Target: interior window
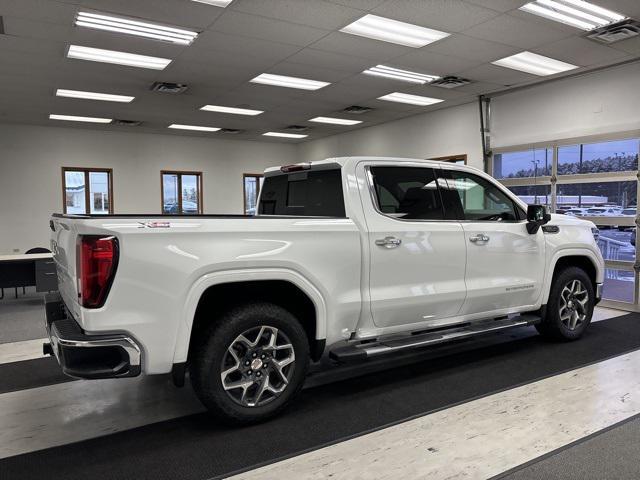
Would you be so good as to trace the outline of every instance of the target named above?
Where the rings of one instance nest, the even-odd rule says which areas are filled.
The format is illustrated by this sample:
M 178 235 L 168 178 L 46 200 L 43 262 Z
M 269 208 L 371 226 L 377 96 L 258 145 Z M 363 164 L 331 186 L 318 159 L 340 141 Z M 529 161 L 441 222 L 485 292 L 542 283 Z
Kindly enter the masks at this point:
M 440 194 L 433 169 L 418 167 L 372 167 L 371 169 L 378 207 L 381 212 L 394 218 L 428 220 L 443 220 L 444 216 Z
M 460 202 L 463 214 L 465 220 L 490 221 L 514 221 L 519 219 L 519 215 L 512 200 L 496 186 L 489 181 L 470 173 L 458 171 L 449 171 L 447 182 L 449 189 L 455 191 Z

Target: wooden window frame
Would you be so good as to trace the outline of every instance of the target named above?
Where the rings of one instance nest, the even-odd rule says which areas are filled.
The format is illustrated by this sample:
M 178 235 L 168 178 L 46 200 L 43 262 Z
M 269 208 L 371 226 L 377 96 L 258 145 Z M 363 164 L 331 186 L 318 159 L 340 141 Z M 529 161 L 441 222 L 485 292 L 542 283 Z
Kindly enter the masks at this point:
M 85 215 L 90 215 L 91 210 L 90 185 L 90 173 L 107 173 L 108 175 L 109 215 L 113 214 L 114 210 L 113 185 L 113 169 L 109 168 L 68 167 L 62 167 L 61 169 L 62 187 L 63 213 L 67 215 L 66 194 L 66 172 L 83 172 L 85 180 L 85 203 L 86 211 Z M 95 214 L 99 216 L 104 214 Z
M 189 171 L 167 170 L 161 170 L 160 175 L 161 206 L 160 210 L 161 214 L 170 216 L 175 215 L 191 215 L 189 214 L 182 213 L 182 175 L 192 175 L 197 177 L 198 181 L 198 210 L 197 214 L 203 214 L 203 174 L 199 171 Z M 177 195 L 179 213 L 164 213 L 164 190 L 163 179 L 164 175 L 177 175 L 178 181 L 178 188 Z
M 451 155 L 442 157 L 430 158 L 430 160 L 449 162 L 454 163 L 460 161 L 464 161 L 464 165 L 467 165 L 467 154 L 461 154 L 457 155 Z
M 243 214 L 247 215 L 246 214 L 247 208 L 247 204 L 246 200 L 247 198 L 246 193 L 245 182 L 246 178 L 257 178 L 256 192 L 256 196 L 259 197 L 261 187 L 260 184 L 260 178 L 264 178 L 264 174 L 248 173 L 244 173 L 242 182 L 243 192 Z M 256 207 L 257 209 L 257 204 Z

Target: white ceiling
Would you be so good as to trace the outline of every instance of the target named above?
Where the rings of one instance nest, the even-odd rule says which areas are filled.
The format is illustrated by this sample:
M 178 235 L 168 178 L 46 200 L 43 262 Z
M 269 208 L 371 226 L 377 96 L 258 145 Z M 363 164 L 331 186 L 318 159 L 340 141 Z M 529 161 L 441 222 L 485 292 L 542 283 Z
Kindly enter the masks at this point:
M 517 10 L 527 0 L 234 0 L 226 9 L 186 0 L 0 0 L 0 14 L 3 18 L 5 34 L 0 36 L 0 122 L 46 125 L 61 125 L 48 119 L 49 113 L 117 118 L 144 122 L 140 127 L 90 126 L 98 129 L 215 136 L 224 134 L 173 131 L 165 128 L 172 123 L 242 129 L 246 132 L 229 138 L 268 140 L 260 135 L 269 130 L 281 130 L 290 125 L 309 125 L 309 140 L 475 100 L 477 95 L 547 79 L 492 65 L 491 61 L 527 50 L 580 66 L 583 71 L 640 57 L 640 38 L 605 46 L 582 38 L 582 31 Z M 81 7 L 195 29 L 203 32 L 191 46 L 185 47 L 72 26 L 76 13 Z M 450 37 L 417 49 L 341 33 L 340 29 L 368 12 L 452 33 Z M 163 72 L 67 59 L 66 48 L 73 44 L 170 58 L 174 60 Z M 475 83 L 450 90 L 427 85 L 421 86 L 360 74 L 365 69 L 380 63 L 430 74 L 463 76 Z M 303 91 L 249 83 L 250 79 L 263 72 L 302 77 L 333 83 L 317 91 Z M 56 88 L 83 90 L 136 96 L 131 105 L 54 97 Z M 447 101 L 427 108 L 380 101 L 375 98 L 395 91 L 441 98 Z M 250 117 L 198 111 L 205 104 L 248 107 L 266 111 L 261 115 Z M 597 4 L 640 19 L 640 0 L 594 0 Z M 190 88 L 186 93 L 175 96 L 148 91 L 153 81 L 185 82 Z M 337 116 L 362 120 L 362 124 L 349 127 L 308 123 L 314 116 Z M 355 104 L 376 109 L 359 117 L 339 113 L 343 108 Z M 274 138 L 268 141 L 292 141 Z

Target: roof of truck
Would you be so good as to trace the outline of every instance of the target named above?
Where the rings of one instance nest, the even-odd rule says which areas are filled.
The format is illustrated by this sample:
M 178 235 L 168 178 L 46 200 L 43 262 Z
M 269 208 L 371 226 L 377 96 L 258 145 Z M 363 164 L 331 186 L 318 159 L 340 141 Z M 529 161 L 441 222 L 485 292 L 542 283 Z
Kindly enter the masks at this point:
M 443 161 L 414 158 L 393 157 L 373 156 L 347 156 L 345 157 L 333 157 L 321 160 L 309 162 L 300 162 L 300 165 L 307 165 L 316 166 L 332 164 L 338 164 L 342 167 L 351 163 L 357 163 L 360 161 L 387 161 L 410 162 L 418 162 L 434 166 L 443 165 Z M 265 169 L 265 173 L 280 171 L 281 166 L 276 166 Z M 475 170 L 473 167 L 465 167 Z

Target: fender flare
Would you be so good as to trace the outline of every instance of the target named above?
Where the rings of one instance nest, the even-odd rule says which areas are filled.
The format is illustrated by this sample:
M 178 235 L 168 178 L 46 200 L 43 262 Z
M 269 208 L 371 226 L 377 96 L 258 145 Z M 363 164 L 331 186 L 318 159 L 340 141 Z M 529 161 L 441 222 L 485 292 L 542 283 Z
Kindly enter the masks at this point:
M 547 302 L 550 295 L 551 284 L 556 266 L 559 260 L 564 257 L 571 256 L 580 256 L 588 258 L 593 265 L 596 271 L 596 282 L 603 274 L 603 268 L 597 255 L 592 250 L 583 248 L 570 248 L 568 249 L 562 249 L 555 252 L 552 257 L 549 266 L 548 275 L 546 275 L 543 291 L 544 293 L 542 301 L 542 305 L 546 305 Z
M 292 270 L 277 268 L 261 268 L 257 269 L 244 269 L 220 271 L 206 274 L 198 278 L 192 285 L 187 293 L 176 335 L 176 340 L 174 350 L 174 364 L 186 362 L 189 348 L 193 323 L 199 301 L 206 290 L 210 287 L 223 284 L 256 281 L 280 280 L 288 282 L 298 287 L 311 299 L 316 311 L 316 340 L 322 340 L 326 338 L 327 320 L 327 308 L 325 300 L 319 290 L 302 275 Z

